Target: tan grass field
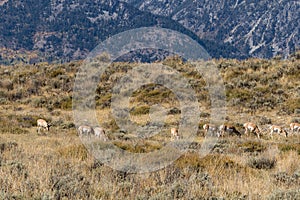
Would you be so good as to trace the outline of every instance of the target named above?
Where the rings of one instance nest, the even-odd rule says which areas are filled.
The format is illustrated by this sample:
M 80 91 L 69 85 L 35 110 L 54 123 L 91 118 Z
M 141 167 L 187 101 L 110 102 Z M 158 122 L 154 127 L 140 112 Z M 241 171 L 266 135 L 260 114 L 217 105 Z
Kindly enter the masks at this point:
M 296 58 L 285 60 L 272 60 L 250 59 L 245 61 L 229 60 L 214 60 L 225 84 L 227 105 L 226 122 L 235 126 L 240 132 L 244 132 L 242 124 L 248 121 L 256 122 L 264 133 L 261 139 L 257 139 L 254 135 L 230 136 L 219 138 L 211 153 L 201 158 L 198 153 L 204 140 L 202 125 L 210 121 L 211 107 L 204 81 L 191 65 L 176 58 L 169 58 L 162 63 L 177 70 L 190 80 L 196 92 L 201 112 L 198 132 L 187 152 L 167 167 L 151 173 L 133 174 L 115 170 L 96 159 L 87 150 L 80 140 L 73 121 L 72 104 L 72 93 L 75 75 L 82 62 L 75 62 L 64 64 L 51 64 L 43 63 L 32 65 L 0 66 L 0 85 L 0 199 L 300 199 L 300 134 L 286 137 L 276 134 L 273 139 L 269 137 L 269 125 L 274 124 L 289 128 L 289 123 L 300 121 L 300 60 Z M 150 120 L 149 107 L 158 103 L 166 109 L 175 111 L 167 115 L 164 128 L 160 134 L 147 139 L 136 138 L 133 133 L 119 133 L 110 106 L 110 90 L 116 79 L 138 64 L 114 63 L 102 79 L 96 91 L 97 117 L 100 124 L 107 130 L 107 134 L 112 143 L 124 150 L 135 153 L 144 153 L 158 150 L 171 141 L 170 128 L 178 125 L 180 117 L 178 100 L 171 92 L 160 86 L 148 85 L 133 94 L 130 103 L 130 120 L 139 125 L 145 125 Z M 43 118 L 52 123 L 49 131 L 38 135 L 36 124 L 37 118 Z

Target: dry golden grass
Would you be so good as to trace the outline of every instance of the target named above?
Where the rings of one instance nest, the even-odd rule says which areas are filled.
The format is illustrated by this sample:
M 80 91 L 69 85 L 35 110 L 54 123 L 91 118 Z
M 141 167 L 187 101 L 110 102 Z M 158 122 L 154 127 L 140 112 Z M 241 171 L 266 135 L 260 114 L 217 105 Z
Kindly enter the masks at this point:
M 94 158 L 83 145 L 73 123 L 72 103 L 70 100 L 75 74 L 81 62 L 58 65 L 49 65 L 45 63 L 25 66 L 0 67 L 1 78 L 0 83 L 0 199 L 297 199 L 300 195 L 300 135 L 285 137 L 276 135 L 272 140 L 269 136 L 268 126 L 272 124 L 283 125 L 286 129 L 291 121 L 300 121 L 297 109 L 300 109 L 299 100 L 300 75 L 299 60 L 269 60 L 251 59 L 246 61 L 226 60 L 216 60 L 215 62 L 223 77 L 227 96 L 227 109 L 226 122 L 235 125 L 239 131 L 243 132 L 242 123 L 249 121 L 257 122 L 264 134 L 260 140 L 253 136 L 228 136 L 218 140 L 210 154 L 200 158 L 199 152 L 204 141 L 203 130 L 199 130 L 190 147 L 180 158 L 161 170 L 142 174 L 132 174 L 114 170 Z M 97 120 L 107 131 L 108 137 L 115 145 L 128 152 L 141 153 L 157 151 L 171 141 L 170 127 L 177 127 L 180 119 L 180 105 L 174 96 L 168 97 L 168 91 L 160 93 L 164 88 L 147 85 L 132 97 L 130 104 L 131 114 L 130 119 L 140 126 L 149 123 L 149 107 L 158 103 L 168 110 L 173 110 L 167 116 L 161 133 L 150 138 L 142 139 L 136 137 L 135 133 L 120 132 L 110 108 L 110 87 L 126 71 L 137 64 L 115 63 L 105 75 L 97 90 Z M 191 82 L 199 99 L 199 105 L 201 109 L 199 127 L 210 121 L 210 104 L 204 82 L 200 75 L 193 70 L 192 66 L 177 59 L 167 59 L 164 63 L 181 72 L 187 78 L 196 79 Z M 45 118 L 53 124 L 48 133 L 36 134 L 36 118 Z

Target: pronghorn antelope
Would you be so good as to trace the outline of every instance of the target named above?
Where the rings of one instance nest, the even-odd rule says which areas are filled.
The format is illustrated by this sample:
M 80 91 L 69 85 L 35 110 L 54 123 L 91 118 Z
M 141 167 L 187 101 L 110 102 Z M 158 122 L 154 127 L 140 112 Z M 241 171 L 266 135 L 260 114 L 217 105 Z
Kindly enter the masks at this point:
M 204 124 L 203 127 L 204 131 L 207 133 L 209 129 L 210 125 L 208 124 Z
M 245 134 L 248 134 L 248 132 L 250 133 L 254 133 L 256 134 L 258 138 L 260 138 L 260 134 L 261 132 L 257 125 L 253 123 L 249 122 L 248 122 L 243 125 L 245 129 Z
M 287 131 L 282 128 L 282 127 L 274 125 L 273 125 L 269 127 L 270 131 L 270 134 L 273 139 L 273 134 L 274 132 L 279 133 L 277 134 L 284 133 L 286 138 L 288 135 Z
M 101 127 L 96 127 L 95 126 L 94 131 L 95 136 L 99 138 L 104 141 L 107 141 L 108 139 L 106 135 L 105 130 Z
M 233 133 L 239 136 L 241 136 L 241 134 L 234 126 L 230 125 L 228 125 L 222 124 L 219 128 L 219 132 L 218 137 L 222 136 L 223 138 L 225 134 L 225 132 L 226 132 L 230 134 L 234 134 Z
M 51 124 L 46 122 L 46 120 L 42 119 L 38 119 L 37 122 L 37 128 L 38 126 L 37 132 L 40 133 L 41 129 L 47 129 L 45 130 L 49 131 Z
M 204 124 L 203 127 L 205 134 L 206 136 L 209 130 L 210 131 L 212 132 L 210 133 L 215 133 L 217 131 L 217 127 L 211 124 Z
M 291 123 L 290 126 L 291 131 L 293 134 L 295 130 L 298 134 L 300 131 L 300 124 L 298 123 Z
M 171 138 L 174 139 L 178 140 L 179 138 L 179 133 L 177 128 L 171 128 Z
M 78 127 L 79 136 L 85 136 L 83 135 L 90 136 L 94 133 L 94 132 L 92 127 L 84 125 Z

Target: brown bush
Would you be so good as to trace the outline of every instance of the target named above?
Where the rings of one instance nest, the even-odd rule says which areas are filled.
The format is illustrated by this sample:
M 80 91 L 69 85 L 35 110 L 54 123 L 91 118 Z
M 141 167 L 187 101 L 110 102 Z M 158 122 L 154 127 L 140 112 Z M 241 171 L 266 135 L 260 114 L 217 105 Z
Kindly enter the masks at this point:
M 248 166 L 252 167 L 250 168 L 261 169 L 271 169 L 275 167 L 276 163 L 276 159 L 273 157 L 260 156 L 256 157 L 253 157 L 248 160 Z
M 1 80 L 0 83 L 0 87 L 7 90 L 8 91 L 10 91 L 14 89 L 14 86 L 12 81 L 8 80 Z

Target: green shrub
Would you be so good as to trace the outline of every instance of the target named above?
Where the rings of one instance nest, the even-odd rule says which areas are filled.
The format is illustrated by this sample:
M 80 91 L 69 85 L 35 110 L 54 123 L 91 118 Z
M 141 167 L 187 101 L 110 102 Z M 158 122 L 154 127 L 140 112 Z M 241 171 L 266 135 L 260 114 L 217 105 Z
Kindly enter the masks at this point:
M 45 107 L 47 103 L 47 99 L 44 97 L 36 97 L 32 99 L 32 105 L 36 108 L 40 108 Z
M 27 134 L 30 132 L 27 130 L 22 128 L 10 126 L 4 126 L 6 127 L 1 127 L 0 129 L 0 133 L 5 134 L 5 133 L 14 134 Z
M 38 116 L 28 115 L 14 116 L 16 115 L 12 116 L 17 120 L 20 126 L 23 127 L 29 128 L 33 126 L 36 126 L 37 124 L 37 119 L 41 118 Z
M 8 80 L 1 80 L 0 83 L 0 88 L 3 88 L 7 90 L 8 91 L 13 90 L 14 86 L 12 81 Z
M 286 100 L 285 104 L 285 108 L 288 112 L 289 113 L 294 113 L 295 110 L 300 108 L 300 98 L 291 98 L 287 100 Z
M 300 144 L 295 144 L 297 143 L 293 144 L 282 144 L 282 143 L 278 145 L 278 148 L 283 152 L 293 151 L 297 151 L 300 156 Z
M 238 98 L 245 101 L 245 100 L 249 100 L 252 96 L 251 92 L 249 90 L 237 88 L 232 88 L 234 89 L 228 90 L 226 92 L 226 96 L 228 99 L 229 100 L 236 98 Z
M 53 78 L 54 78 L 60 75 L 62 75 L 66 72 L 62 69 L 57 69 L 50 72 L 50 77 Z
M 150 106 L 146 105 L 141 105 L 143 106 L 133 107 L 135 108 L 131 109 L 130 114 L 133 115 L 142 115 L 149 114 L 150 108 Z
M 261 152 L 266 150 L 266 146 L 261 143 L 261 142 L 252 141 L 248 141 L 240 144 L 238 144 L 238 147 L 243 149 L 245 153 L 246 152 Z
M 109 107 L 111 104 L 111 100 L 112 94 L 110 93 L 105 93 L 107 94 L 98 95 L 100 94 L 96 95 L 96 106 L 98 106 L 102 109 L 103 108 Z
M 115 145 L 121 149 L 122 149 L 129 152 L 134 153 L 148 153 L 153 151 L 158 150 L 162 148 L 162 145 L 158 143 L 146 141 L 140 141 L 136 142 L 130 141 L 115 141 L 114 144 Z
M 131 102 L 143 102 L 151 104 L 164 103 L 171 103 L 176 102 L 176 100 L 175 96 L 172 91 L 162 86 L 151 84 L 144 86 L 143 88 L 137 91 L 132 94 L 132 98 Z
M 17 147 L 19 145 L 15 142 L 9 142 L 5 143 L 0 143 L 0 153 L 3 153 L 4 151 L 8 151 L 12 149 Z
M 70 97 L 64 97 L 60 102 L 60 108 L 64 110 L 68 110 L 72 109 L 72 98 Z

